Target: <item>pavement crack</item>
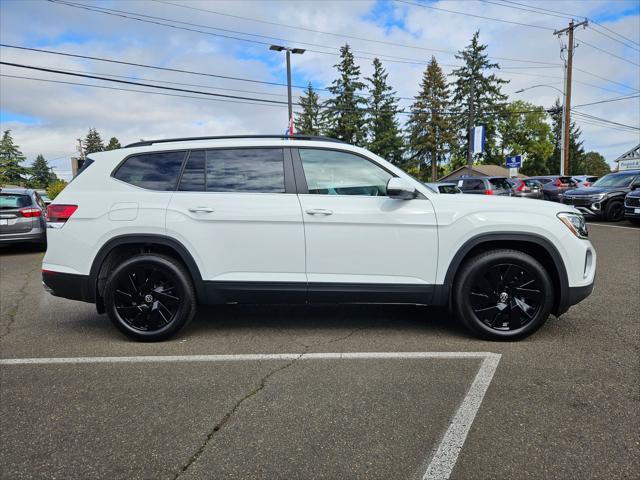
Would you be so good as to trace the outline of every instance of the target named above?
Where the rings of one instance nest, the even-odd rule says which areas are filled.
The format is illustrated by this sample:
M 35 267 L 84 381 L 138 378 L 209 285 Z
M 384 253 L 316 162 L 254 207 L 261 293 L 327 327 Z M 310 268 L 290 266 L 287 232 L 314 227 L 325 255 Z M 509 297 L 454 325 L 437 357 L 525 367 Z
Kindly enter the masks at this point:
M 21 302 L 24 298 L 27 293 L 26 291 L 29 284 L 31 275 L 42 268 L 38 265 L 30 270 L 26 272 L 24 282 L 17 291 L 16 295 L 17 299 L 11 307 L 7 309 L 6 313 L 6 317 L 8 321 L 3 332 L 0 335 L 0 341 L 2 340 L 11 333 L 11 328 L 15 322 L 15 318 L 19 308 Z
M 275 374 L 291 367 L 307 353 L 309 348 L 305 346 L 305 351 L 301 353 L 296 357 L 287 363 L 268 372 L 265 376 L 261 378 L 259 385 L 241 398 L 234 405 L 213 428 L 208 434 L 203 442 L 198 449 L 181 468 L 172 479 L 177 480 L 201 457 L 209 443 L 234 415 L 242 405 L 246 401 L 256 395 L 265 388 L 269 379 Z

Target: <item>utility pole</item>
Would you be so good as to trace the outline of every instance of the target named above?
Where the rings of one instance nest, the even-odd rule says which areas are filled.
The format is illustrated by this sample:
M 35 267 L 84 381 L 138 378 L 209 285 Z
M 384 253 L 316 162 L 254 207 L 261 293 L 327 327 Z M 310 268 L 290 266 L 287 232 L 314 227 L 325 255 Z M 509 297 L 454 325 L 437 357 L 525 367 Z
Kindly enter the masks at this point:
M 570 146 L 570 120 L 572 73 L 573 53 L 575 48 L 573 35 L 575 28 L 582 26 L 585 27 L 589 24 L 586 18 L 583 22 L 575 24 L 572 19 L 568 27 L 560 30 L 554 31 L 554 35 L 560 36 L 566 33 L 568 35 L 567 54 L 567 59 L 565 63 L 565 81 L 563 109 L 563 115 L 562 148 L 563 157 L 561 161 L 560 175 L 567 175 L 569 172 Z
M 475 93 L 474 76 L 472 71 L 470 86 L 469 118 L 468 119 L 468 138 L 467 159 L 467 163 L 470 168 L 473 166 L 473 131 L 475 119 L 475 108 L 474 104 L 475 96 L 474 98 Z
M 305 49 L 297 48 L 291 48 L 278 45 L 271 45 L 269 50 L 278 51 L 286 51 L 287 80 L 288 94 L 288 127 L 289 136 L 293 136 L 293 120 L 292 97 L 291 65 L 291 61 L 290 59 L 291 53 L 296 54 L 303 54 L 305 51 Z

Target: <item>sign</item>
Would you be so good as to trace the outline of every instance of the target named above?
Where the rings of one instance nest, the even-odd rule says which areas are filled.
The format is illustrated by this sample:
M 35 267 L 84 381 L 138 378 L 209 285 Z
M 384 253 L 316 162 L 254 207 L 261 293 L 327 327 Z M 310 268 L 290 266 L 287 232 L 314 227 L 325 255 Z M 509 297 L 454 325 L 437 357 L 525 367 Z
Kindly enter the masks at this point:
M 521 155 L 517 155 L 515 156 L 507 156 L 506 159 L 506 167 L 509 168 L 520 168 L 522 164 L 522 157 Z
M 484 150 L 485 134 L 485 130 L 484 126 L 475 126 L 472 131 L 472 152 L 474 155 L 478 154 L 482 154 Z
M 640 159 L 630 159 L 626 160 L 620 160 L 618 163 L 618 169 L 619 171 L 630 170 L 640 169 Z

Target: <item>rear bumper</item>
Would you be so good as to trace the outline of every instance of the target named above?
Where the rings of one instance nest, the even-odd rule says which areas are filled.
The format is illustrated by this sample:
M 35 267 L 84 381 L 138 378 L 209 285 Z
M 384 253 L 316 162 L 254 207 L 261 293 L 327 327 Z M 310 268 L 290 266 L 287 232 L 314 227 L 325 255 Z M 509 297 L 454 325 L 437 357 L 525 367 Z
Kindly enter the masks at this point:
M 55 296 L 80 301 L 91 303 L 95 303 L 95 294 L 94 290 L 91 286 L 92 283 L 89 276 L 74 274 L 55 272 L 43 269 L 42 274 L 43 285 L 45 289 Z
M 34 242 L 41 243 L 46 239 L 46 235 L 45 231 L 41 228 L 35 228 L 30 231 L 26 232 L 14 233 L 0 233 L 0 244 L 5 244 L 23 242 Z

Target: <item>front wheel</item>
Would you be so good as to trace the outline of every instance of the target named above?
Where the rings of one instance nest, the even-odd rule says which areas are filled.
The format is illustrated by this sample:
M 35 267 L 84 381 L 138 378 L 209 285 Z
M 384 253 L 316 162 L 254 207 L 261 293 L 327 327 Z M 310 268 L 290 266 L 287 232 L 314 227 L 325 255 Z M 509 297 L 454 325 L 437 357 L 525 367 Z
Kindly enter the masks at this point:
M 605 209 L 605 217 L 607 221 L 617 222 L 623 220 L 624 216 L 624 207 L 622 201 L 617 200 L 613 201 L 609 201 Z
M 117 266 L 109 276 L 105 286 L 104 297 L 105 308 L 111 320 L 118 329 L 131 338 L 140 341 L 157 341 L 169 338 L 188 323 L 195 314 L 196 306 L 196 297 L 189 274 L 180 263 L 169 257 L 153 254 L 142 254 L 127 259 Z
M 545 323 L 550 313 L 554 299 L 553 286 L 547 270 L 535 259 L 521 251 L 502 249 L 481 253 L 466 262 L 456 279 L 454 290 L 453 307 L 456 314 L 465 326 L 478 336 L 494 340 L 514 340 L 523 338 L 533 333 Z

